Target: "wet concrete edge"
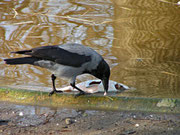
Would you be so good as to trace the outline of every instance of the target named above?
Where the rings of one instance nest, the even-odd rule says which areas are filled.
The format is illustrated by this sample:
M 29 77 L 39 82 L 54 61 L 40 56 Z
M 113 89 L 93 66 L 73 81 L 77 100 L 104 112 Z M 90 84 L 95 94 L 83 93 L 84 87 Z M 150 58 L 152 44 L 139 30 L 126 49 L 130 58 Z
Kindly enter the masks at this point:
M 84 109 L 104 110 L 125 111 L 123 110 L 130 111 L 140 111 L 151 112 L 172 113 L 180 113 L 180 99 L 166 98 L 153 98 L 135 97 L 103 96 L 103 94 L 96 94 L 81 96 L 76 98 L 75 99 L 74 94 L 54 94 L 53 96 L 49 97 L 47 92 L 36 91 L 7 88 L 0 88 L 0 101 L 5 101 L 19 104 L 28 105 L 46 106 L 49 107 L 66 107 Z

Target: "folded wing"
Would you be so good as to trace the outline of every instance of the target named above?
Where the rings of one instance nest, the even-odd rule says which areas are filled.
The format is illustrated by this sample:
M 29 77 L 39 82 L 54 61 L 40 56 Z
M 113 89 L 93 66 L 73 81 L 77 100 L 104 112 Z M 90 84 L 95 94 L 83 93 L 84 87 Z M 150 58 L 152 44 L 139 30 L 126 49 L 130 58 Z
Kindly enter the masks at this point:
M 36 48 L 30 50 L 26 50 L 13 52 L 12 53 L 22 54 L 27 55 L 29 55 L 34 58 L 38 58 L 40 60 L 47 60 L 55 62 L 59 64 L 75 67 L 79 67 L 83 64 L 88 62 L 91 61 L 91 56 L 88 56 L 76 53 L 77 52 L 71 52 L 67 50 L 63 49 L 56 45 L 52 46 L 44 46 Z

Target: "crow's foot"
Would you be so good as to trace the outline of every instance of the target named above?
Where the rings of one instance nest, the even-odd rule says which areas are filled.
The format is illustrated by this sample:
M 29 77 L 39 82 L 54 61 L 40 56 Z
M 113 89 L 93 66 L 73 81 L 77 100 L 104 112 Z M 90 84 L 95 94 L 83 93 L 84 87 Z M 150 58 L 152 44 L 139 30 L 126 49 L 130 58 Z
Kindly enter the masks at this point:
M 55 93 L 62 93 L 64 91 L 58 90 L 54 90 L 50 92 L 49 95 L 50 96 L 51 96 Z

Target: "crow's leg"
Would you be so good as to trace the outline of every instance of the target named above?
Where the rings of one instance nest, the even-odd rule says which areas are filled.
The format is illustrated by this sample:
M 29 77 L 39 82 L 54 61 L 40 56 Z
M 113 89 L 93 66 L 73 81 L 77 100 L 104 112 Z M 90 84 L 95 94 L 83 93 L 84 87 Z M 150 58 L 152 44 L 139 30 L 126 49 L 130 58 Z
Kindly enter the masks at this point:
M 59 91 L 56 90 L 55 83 L 56 76 L 53 74 L 51 76 L 52 81 L 53 89 L 49 94 L 49 96 L 53 95 L 55 93 L 62 93 L 64 91 L 57 90 Z
M 75 81 L 74 83 L 70 83 L 71 86 L 79 91 L 79 93 L 74 96 L 76 97 L 87 94 L 87 93 L 82 90 L 75 85 Z
M 82 95 L 89 94 L 85 92 L 79 88 L 75 85 L 76 76 L 75 76 L 71 78 L 70 83 L 71 86 L 79 91 L 79 93 L 74 96 L 77 97 Z

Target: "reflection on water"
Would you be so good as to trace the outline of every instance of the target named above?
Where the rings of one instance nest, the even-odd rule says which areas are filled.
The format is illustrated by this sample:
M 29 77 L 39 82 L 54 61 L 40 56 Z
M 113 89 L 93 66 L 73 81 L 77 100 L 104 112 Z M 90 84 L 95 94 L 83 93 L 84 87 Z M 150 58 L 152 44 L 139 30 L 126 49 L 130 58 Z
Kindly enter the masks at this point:
M 51 87 L 50 73 L 45 69 L 28 65 L 12 66 L 4 65 L 2 59 L 19 55 L 10 54 L 9 52 L 22 49 L 28 49 L 39 46 L 48 45 L 52 45 L 72 42 L 81 43 L 91 47 L 101 54 L 108 62 L 111 67 L 111 80 L 117 81 L 133 87 L 137 88 L 136 96 L 165 97 L 180 97 L 180 67 L 179 69 L 180 61 L 180 37 L 180 6 L 176 4 L 178 1 L 162 0 L 123 0 L 125 1 L 107 0 L 88 1 L 82 0 L 70 0 L 72 1 L 64 0 L 51 0 L 41 1 L 27 0 L 21 1 L 0 1 L 0 8 L 1 12 L 0 21 L 0 55 L 1 59 L 0 64 L 0 80 L 1 86 L 11 86 L 22 85 L 40 87 Z M 88 75 L 79 76 L 79 81 L 84 81 L 88 79 L 92 79 L 92 77 Z M 60 79 L 57 81 L 59 88 L 63 85 L 68 85 L 68 83 Z

